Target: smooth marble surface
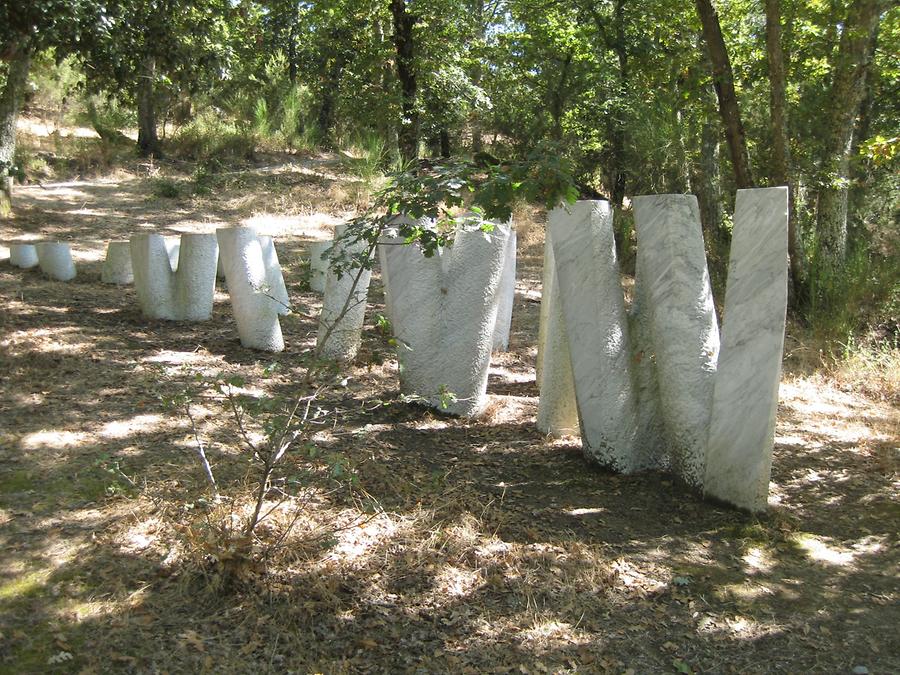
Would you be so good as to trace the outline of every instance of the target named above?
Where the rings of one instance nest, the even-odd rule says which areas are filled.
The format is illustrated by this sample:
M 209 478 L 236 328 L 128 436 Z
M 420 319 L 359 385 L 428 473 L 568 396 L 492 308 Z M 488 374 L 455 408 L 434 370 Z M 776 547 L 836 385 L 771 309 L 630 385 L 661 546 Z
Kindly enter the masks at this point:
M 659 407 L 665 427 L 672 469 L 680 478 L 693 487 L 701 487 L 703 483 L 713 384 L 719 347 L 718 327 L 707 266 L 698 206 L 694 195 L 651 195 L 634 197 L 635 223 L 641 274 L 635 279 L 645 304 L 640 309 L 648 319 L 658 381 Z
M 290 300 L 275 246 L 273 237 L 265 235 L 259 236 L 266 273 L 268 293 L 276 303 L 278 314 L 287 315 L 291 310 Z
M 130 247 L 129 241 L 109 241 L 107 247 L 106 255 L 101 274 L 101 283 L 124 285 L 133 283 L 133 278 Z
M 539 430 L 550 436 L 578 435 L 579 423 L 575 393 L 575 386 L 566 328 L 561 306 L 550 234 L 545 233 L 543 285 L 541 291 L 541 299 L 537 372 L 541 373 L 539 385 L 540 394 L 536 424 Z
M 616 255 L 610 205 L 603 201 L 578 201 L 574 205 L 556 207 L 549 215 L 549 226 L 563 315 L 567 332 L 583 446 L 587 456 L 614 470 L 628 474 L 639 468 L 636 447 L 638 429 L 635 392 L 632 382 L 632 360 L 628 324 Z
M 10 263 L 14 266 L 24 269 L 29 269 L 35 267 L 39 264 L 36 246 L 34 244 L 22 243 L 12 243 L 10 246 Z
M 41 271 L 52 279 L 62 281 L 70 281 L 76 277 L 76 268 L 71 253 L 70 244 L 63 242 L 40 242 L 35 245 Z
M 249 348 L 276 352 L 285 349 L 276 305 L 263 291 L 267 286 L 266 269 L 261 246 L 256 231 L 251 227 L 218 228 L 216 232 L 233 312 L 242 345 Z
M 706 494 L 751 511 L 764 511 L 767 505 L 785 326 L 788 272 L 787 257 L 788 193 L 785 187 L 738 190 L 724 309 L 723 340 L 715 381 L 704 488 Z
M 150 319 L 174 320 L 178 317 L 175 310 L 174 287 L 174 277 L 170 263 L 169 251 L 164 237 L 160 234 L 143 233 L 132 236 L 129 242 L 135 291 L 143 315 Z

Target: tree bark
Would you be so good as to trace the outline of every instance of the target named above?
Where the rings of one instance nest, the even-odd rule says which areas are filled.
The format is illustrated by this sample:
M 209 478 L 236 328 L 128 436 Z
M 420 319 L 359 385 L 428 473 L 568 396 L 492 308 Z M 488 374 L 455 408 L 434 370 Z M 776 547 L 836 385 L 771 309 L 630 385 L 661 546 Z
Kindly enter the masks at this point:
M 399 127 L 398 138 L 401 156 L 405 162 L 417 158 L 418 154 L 420 127 L 417 103 L 417 80 L 414 59 L 414 42 L 413 29 L 417 19 L 407 11 L 406 0 L 391 0 L 390 7 L 393 21 L 397 76 L 401 86 L 401 118 Z
M 737 189 L 750 188 L 754 186 L 748 149 L 734 85 L 733 73 L 721 30 L 719 19 L 711 0 L 694 0 L 702 26 L 703 33 L 712 66 L 712 75 L 719 106 L 719 113 L 725 128 L 725 133 L 733 168 Z
M 18 115 L 23 102 L 25 86 L 30 68 L 31 56 L 30 50 L 26 47 L 17 51 L 10 57 L 6 84 L 0 94 L 0 218 L 10 217 L 12 210 L 12 178 L 11 174 L 16 146 L 16 127 Z
M 157 134 L 157 127 L 154 86 L 156 65 L 153 57 L 148 56 L 142 61 L 137 88 L 138 128 L 138 148 L 140 155 L 145 157 L 152 156 L 158 157 L 162 155 L 161 148 Z
M 879 2 L 875 0 L 854 0 L 844 23 L 834 67 L 829 99 L 832 103 L 826 123 L 826 133 L 821 166 L 823 184 L 819 191 L 816 225 L 819 246 L 817 253 L 823 264 L 834 270 L 842 268 L 846 254 L 848 201 L 853 134 L 865 90 L 866 76 L 872 53 L 871 47 L 877 28 L 879 16 Z
M 709 118 L 704 121 L 701 133 L 700 156 L 698 176 L 695 185 L 702 225 L 706 241 L 718 251 L 722 238 L 722 230 L 723 214 L 719 167 L 719 137 L 712 111 L 710 111 Z
M 804 277 L 804 267 L 803 252 L 797 228 L 795 193 L 796 187 L 792 177 L 790 153 L 786 91 L 785 61 L 782 47 L 781 0 L 765 0 L 766 32 L 766 42 L 770 88 L 770 128 L 772 140 L 772 183 L 777 186 L 787 186 L 789 195 L 788 236 L 788 248 L 792 287 L 792 297 L 796 303 L 801 297 Z

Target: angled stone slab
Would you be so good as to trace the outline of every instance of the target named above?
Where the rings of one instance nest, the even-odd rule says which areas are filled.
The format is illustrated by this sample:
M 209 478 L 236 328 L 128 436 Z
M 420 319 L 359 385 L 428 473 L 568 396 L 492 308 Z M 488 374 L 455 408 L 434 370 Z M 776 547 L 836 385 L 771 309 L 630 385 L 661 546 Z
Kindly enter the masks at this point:
M 177 268 L 174 274 L 175 313 L 178 320 L 193 321 L 206 321 L 211 319 L 213 312 L 218 254 L 218 243 L 215 233 L 185 233 L 180 238 Z
M 611 208 L 605 201 L 580 201 L 570 206 L 560 206 L 550 212 L 548 222 L 563 314 L 566 325 L 584 453 L 590 458 L 616 471 L 630 473 L 641 467 L 637 453 L 638 427 L 635 392 L 633 386 L 628 324 L 615 249 Z
M 10 263 L 14 266 L 24 269 L 30 269 L 39 265 L 37 250 L 35 245 L 26 243 L 12 243 L 10 246 Z
M 259 238 L 266 270 L 268 292 L 277 304 L 279 314 L 286 315 L 291 311 L 290 301 L 274 242 L 273 237 L 260 234 Z
M 70 281 L 76 277 L 76 269 L 69 244 L 64 242 L 39 242 L 36 247 L 39 264 L 42 272 L 52 279 L 63 281 Z
M 579 423 L 575 393 L 575 386 L 569 350 L 568 336 L 562 312 L 553 256 L 553 250 L 548 231 L 545 235 L 543 282 L 541 292 L 541 298 L 537 373 L 541 373 L 539 384 L 540 396 L 536 424 L 539 430 L 550 436 L 577 435 L 579 431 Z
M 279 321 L 277 304 L 266 294 L 267 283 L 266 268 L 260 243 L 256 232 L 252 227 L 217 228 L 216 233 L 220 249 L 233 311 L 242 345 L 249 348 L 275 352 L 284 350 L 284 343 Z
M 672 467 L 676 474 L 691 486 L 700 488 L 703 483 L 713 384 L 719 347 L 718 327 L 707 267 L 697 200 L 693 195 L 652 195 L 635 197 L 634 202 L 640 273 L 635 280 L 645 304 L 640 308 L 648 320 L 658 379 L 660 412 L 665 425 Z
M 333 241 L 314 241 L 309 245 L 310 265 L 310 270 L 309 285 L 312 290 L 318 293 L 324 293 L 327 273 L 329 262 L 328 258 L 322 256 L 326 251 L 332 247 Z
M 133 283 L 133 276 L 130 247 L 130 243 L 126 241 L 109 241 L 107 247 L 106 255 L 101 274 L 101 283 L 125 285 Z
M 320 315 L 317 339 L 317 349 L 322 356 L 341 361 L 349 361 L 355 357 L 361 344 L 361 337 L 367 304 L 368 292 L 371 276 L 371 269 L 347 269 L 341 276 L 330 269 L 327 270 L 322 310 Z M 349 256 L 357 256 L 365 252 L 368 246 L 367 241 L 345 242 L 340 238 L 345 232 L 345 227 L 338 227 L 334 244 L 338 247 L 338 251 Z
M 174 295 L 174 278 L 170 262 L 169 251 L 164 237 L 160 234 L 142 233 L 130 237 L 131 261 L 135 290 L 142 313 L 147 318 L 152 319 L 173 320 L 177 319 Z
M 509 345 L 512 315 L 515 301 L 516 279 L 517 236 L 515 230 L 512 228 L 507 243 L 503 273 L 500 280 L 498 309 L 493 340 L 493 351 L 508 351 Z
M 715 381 L 704 486 L 705 494 L 751 511 L 764 511 L 767 506 L 787 304 L 787 255 L 788 192 L 786 187 L 738 190 L 724 309 L 723 340 Z

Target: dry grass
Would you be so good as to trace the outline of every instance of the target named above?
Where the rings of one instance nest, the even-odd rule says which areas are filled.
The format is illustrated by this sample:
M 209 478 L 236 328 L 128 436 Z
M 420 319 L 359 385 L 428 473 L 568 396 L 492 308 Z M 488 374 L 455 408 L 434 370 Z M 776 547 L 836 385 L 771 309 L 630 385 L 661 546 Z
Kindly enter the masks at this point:
M 68 285 L 0 265 L 0 669 L 12 672 L 455 672 L 846 672 L 861 664 L 873 672 L 900 671 L 893 626 L 897 626 L 897 407 L 885 361 L 852 367 L 853 376 L 815 366 L 802 340 L 789 340 L 776 440 L 772 515 L 759 519 L 702 501 L 664 475 L 619 476 L 601 472 L 583 460 L 576 438 L 550 442 L 533 429 L 537 398 L 533 372 L 543 238 L 540 212 L 517 212 L 521 261 L 510 351 L 492 363 L 490 414 L 478 422 L 448 419 L 399 400 L 395 363 L 374 330 L 367 331 L 361 360 L 321 402 L 330 422 L 315 433 L 316 460 L 298 452 L 284 468 L 293 496 L 282 503 L 274 492 L 266 504 L 277 507 L 258 533 L 257 550 L 271 549 L 260 565 L 241 570 L 238 585 L 227 587 L 209 555 L 222 556 L 221 527 L 247 515 L 251 487 L 227 417 L 214 401 L 198 407 L 197 420 L 226 499 L 211 501 L 194 456 L 190 426 L 157 402 L 190 371 L 238 373 L 252 390 L 290 397 L 305 372 L 303 353 L 314 341 L 317 300 L 298 281 L 304 249 L 355 208 L 354 184 L 329 157 L 316 157 L 218 178 L 214 192 L 171 200 L 153 197 L 146 174 L 70 185 L 19 188 L 20 218 L 0 231 L 2 239 L 53 235 L 75 240 L 80 277 Z M 148 322 L 136 311 L 133 291 L 98 284 L 104 241 L 146 227 L 172 233 L 207 229 L 219 222 L 250 222 L 277 237 L 290 293 L 301 313 L 283 319 L 288 350 L 275 356 L 250 353 L 238 345 L 225 294 L 218 294 L 213 321 L 203 324 Z M 337 459 L 358 478 L 352 486 L 331 470 Z M 164 166 L 174 180 L 189 182 L 189 175 Z M 262 366 L 277 362 L 275 376 L 263 377 Z

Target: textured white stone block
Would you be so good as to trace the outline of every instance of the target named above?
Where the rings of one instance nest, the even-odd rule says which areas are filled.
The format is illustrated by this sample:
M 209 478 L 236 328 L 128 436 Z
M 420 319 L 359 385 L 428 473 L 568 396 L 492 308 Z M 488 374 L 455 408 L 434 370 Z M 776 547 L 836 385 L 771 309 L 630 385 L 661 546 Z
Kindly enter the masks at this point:
M 282 271 L 272 237 L 261 235 L 259 238 L 266 270 L 268 293 L 276 302 L 279 314 L 285 315 L 291 312 L 289 296 L 286 287 Z
M 322 258 L 323 254 L 332 246 L 332 241 L 316 241 L 309 244 L 310 260 L 310 273 L 309 284 L 311 289 L 318 293 L 324 293 L 326 280 L 326 275 L 330 264 L 328 258 Z
M 173 272 L 178 269 L 181 241 L 180 237 L 170 236 L 166 236 L 164 239 L 165 245 L 170 262 L 170 267 Z
M 145 317 L 152 319 L 175 320 L 174 276 L 171 269 L 170 260 L 165 238 L 160 234 L 143 233 L 131 236 L 130 247 L 134 285 L 139 304 Z
M 706 494 L 751 511 L 764 511 L 767 506 L 787 304 L 787 249 L 788 193 L 785 187 L 739 190 L 737 195 L 724 310 L 723 339 L 714 388 L 704 488 Z
M 174 284 L 176 316 L 178 320 L 195 321 L 205 321 L 211 319 L 213 311 L 218 253 L 218 245 L 216 235 L 212 233 L 192 233 L 181 235 L 178 262 Z
M 317 349 L 322 356 L 341 361 L 349 361 L 355 357 L 361 343 L 361 336 L 365 315 L 371 273 L 370 269 L 348 269 L 340 276 L 330 269 L 327 272 L 322 311 L 320 315 L 317 339 Z M 345 231 L 343 227 L 337 227 L 335 244 L 340 252 L 349 256 L 354 256 L 364 253 L 368 245 L 365 241 L 349 243 L 342 242 L 339 238 Z
M 659 407 L 665 426 L 672 468 L 679 477 L 693 487 L 701 487 L 703 483 L 713 384 L 719 347 L 718 327 L 707 267 L 698 206 L 694 195 L 651 195 L 634 197 L 635 223 L 641 274 L 635 278 L 646 304 L 640 310 L 647 315 L 658 377 Z
M 249 227 L 219 228 L 216 233 L 221 251 L 231 303 L 241 342 L 245 347 L 267 351 L 282 351 L 284 347 L 276 303 L 266 295 L 265 290 L 268 283 L 262 249 L 255 230 Z
M 507 245 L 503 272 L 498 293 L 499 297 L 498 311 L 493 340 L 493 351 L 507 351 L 509 347 L 510 334 L 512 315 L 515 301 L 516 279 L 517 236 L 515 230 L 511 230 Z
M 134 279 L 133 275 L 130 245 L 129 241 L 110 241 L 107 246 L 106 256 L 101 275 L 101 283 L 124 285 L 132 283 Z
M 19 243 L 12 243 L 10 246 L 10 263 L 14 266 L 24 269 L 29 269 L 39 265 L 37 250 L 35 244 Z
M 43 273 L 53 279 L 61 281 L 68 281 L 76 277 L 76 270 L 69 244 L 64 242 L 39 242 L 36 246 L 39 264 Z
M 576 435 L 580 432 L 568 339 L 561 307 L 552 246 L 549 231 L 545 236 L 543 282 L 541 292 L 541 298 L 537 373 L 541 373 L 539 385 L 540 395 L 536 426 L 544 433 L 551 436 Z
M 417 395 L 438 411 L 460 416 L 473 417 L 481 414 L 487 402 L 486 388 L 499 300 L 498 294 L 510 232 L 510 226 L 498 224 L 491 234 L 478 231 L 458 231 L 451 246 L 427 259 L 416 245 L 384 244 L 381 252 L 392 308 L 394 333 L 398 342 L 401 388 L 404 393 Z

